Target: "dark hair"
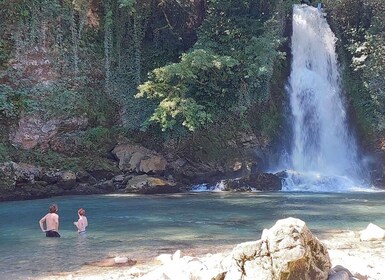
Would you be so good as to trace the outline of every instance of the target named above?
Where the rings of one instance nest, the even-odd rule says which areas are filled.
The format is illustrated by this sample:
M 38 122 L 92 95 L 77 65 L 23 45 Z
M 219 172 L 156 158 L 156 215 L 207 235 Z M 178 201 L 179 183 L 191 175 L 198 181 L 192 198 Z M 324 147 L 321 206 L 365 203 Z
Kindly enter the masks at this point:
M 84 209 L 82 208 L 78 209 L 78 211 L 79 215 L 84 216 L 85 216 L 86 213 Z
M 56 213 L 58 211 L 58 207 L 57 204 L 51 204 L 49 208 L 49 212 L 52 213 Z

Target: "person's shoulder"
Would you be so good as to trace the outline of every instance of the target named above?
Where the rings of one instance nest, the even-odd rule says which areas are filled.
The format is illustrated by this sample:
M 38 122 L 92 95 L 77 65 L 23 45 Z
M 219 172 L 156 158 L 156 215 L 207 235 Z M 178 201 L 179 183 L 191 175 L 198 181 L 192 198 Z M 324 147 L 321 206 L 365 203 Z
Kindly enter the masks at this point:
M 41 218 L 41 220 L 46 219 L 49 214 L 49 213 L 45 215 Z

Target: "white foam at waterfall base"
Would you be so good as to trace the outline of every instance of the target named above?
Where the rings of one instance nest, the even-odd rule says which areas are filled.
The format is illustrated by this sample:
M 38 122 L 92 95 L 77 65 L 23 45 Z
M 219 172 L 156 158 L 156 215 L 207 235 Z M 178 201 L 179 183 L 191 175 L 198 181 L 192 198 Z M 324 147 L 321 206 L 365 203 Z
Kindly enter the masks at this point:
M 191 191 L 194 192 L 220 192 L 224 190 L 224 184 L 222 180 L 220 181 L 214 185 L 206 184 L 200 184 L 192 186 Z
M 362 189 L 364 179 L 362 167 L 354 134 L 350 131 L 347 121 L 344 100 L 341 92 L 339 68 L 335 46 L 336 38 L 330 28 L 323 14 L 317 8 L 306 5 L 293 5 L 293 32 L 291 45 L 292 53 L 292 65 L 289 79 L 288 92 L 290 96 L 291 120 L 293 135 L 291 151 L 285 169 L 296 171 L 289 174 L 284 183 L 284 190 L 338 192 Z
M 369 188 L 353 181 L 352 179 L 346 176 L 336 175 L 324 175 L 319 173 L 313 172 L 300 173 L 293 170 L 287 170 L 286 173 L 287 177 L 283 181 L 282 191 L 296 191 L 319 192 L 335 192 L 368 191 L 375 191 L 375 189 Z

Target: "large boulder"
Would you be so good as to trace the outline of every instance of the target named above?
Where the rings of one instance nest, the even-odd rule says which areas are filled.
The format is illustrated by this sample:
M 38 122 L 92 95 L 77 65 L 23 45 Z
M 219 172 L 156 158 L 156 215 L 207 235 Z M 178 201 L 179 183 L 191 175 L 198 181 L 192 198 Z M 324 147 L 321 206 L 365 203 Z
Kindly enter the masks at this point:
M 63 189 L 64 190 L 71 190 L 75 188 L 77 183 L 76 180 L 76 176 L 75 172 L 69 170 L 65 170 L 65 171 L 60 172 L 60 179 L 58 182 L 59 187 Z
M 96 178 L 89 172 L 82 170 L 76 173 L 70 170 L 48 169 L 25 163 L 20 162 L 18 163 L 9 161 L 9 162 L 0 163 L 0 201 L 11 200 L 35 199 L 63 195 L 86 194 L 94 194 L 114 192 L 120 185 L 112 180 L 113 176 L 111 171 L 106 170 L 104 172 L 97 170 L 93 172 L 96 174 L 101 174 L 102 176 Z M 111 177 L 111 180 L 104 178 Z M 110 172 L 112 175 L 106 176 Z
M 280 220 L 269 230 L 264 229 L 261 240 L 239 244 L 233 251 L 232 256 L 232 263 L 225 277 L 226 280 L 238 279 L 291 280 L 326 280 L 331 267 L 331 262 L 326 247 L 312 234 L 303 221 L 293 218 Z
M 141 274 L 137 279 L 148 280 L 156 279 L 181 280 L 203 280 L 207 279 L 214 280 L 327 280 L 331 267 L 330 259 L 325 246 L 312 234 L 303 221 L 292 218 L 280 220 L 271 228 L 263 231 L 261 240 L 242 243 L 236 246 L 230 254 L 211 254 L 201 257 L 182 256 L 181 252 L 177 251 L 172 255 L 160 255 L 157 259 L 160 264 Z M 337 267 L 333 272 L 333 277 L 341 276 L 343 272 L 339 273 Z M 334 278 L 335 280 L 344 278 Z
M 369 223 L 369 224 L 367 227 L 367 228 L 360 232 L 360 240 L 363 241 L 367 241 L 384 240 L 385 238 L 385 230 L 375 224 Z
M 282 183 L 281 179 L 277 176 L 273 174 L 269 173 L 259 173 L 253 176 L 250 176 L 248 181 L 249 183 L 254 189 L 264 191 L 274 191 L 281 190 L 282 188 Z
M 153 151 L 148 149 L 141 146 L 128 144 L 120 144 L 113 149 L 112 153 L 119 161 L 119 168 L 124 171 L 151 174 L 162 174 L 166 170 L 167 162 L 165 158 L 161 155 Z
M 6 162 L 0 164 L 0 187 L 2 191 L 13 191 L 18 183 L 33 183 L 40 178 L 42 173 L 42 169 L 33 165 L 25 163 L 18 163 L 10 161 Z
M 181 189 L 175 184 L 177 183 L 162 178 L 154 177 L 145 174 L 143 175 L 135 176 L 128 181 L 125 190 L 126 193 L 149 194 L 173 193 L 181 192 Z
M 254 175 L 235 179 L 227 179 L 221 181 L 222 190 L 227 191 L 234 191 L 238 192 L 251 191 L 277 191 L 282 189 L 281 179 L 277 176 L 273 174 L 269 173 L 259 173 Z
M 173 175 L 181 182 L 187 184 L 196 184 L 207 183 L 212 184 L 217 182 L 225 177 L 225 171 L 222 167 L 215 165 L 211 165 L 207 163 L 203 162 L 194 162 L 181 158 L 169 161 L 169 166 L 173 171 Z

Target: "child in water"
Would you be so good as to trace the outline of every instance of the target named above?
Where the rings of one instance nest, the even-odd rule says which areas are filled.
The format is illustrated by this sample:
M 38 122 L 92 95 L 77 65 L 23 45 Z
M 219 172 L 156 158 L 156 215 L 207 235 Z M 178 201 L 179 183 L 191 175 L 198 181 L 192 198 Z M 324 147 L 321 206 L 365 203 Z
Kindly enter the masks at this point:
M 83 236 L 86 235 L 86 228 L 88 225 L 88 221 L 87 219 L 85 210 L 82 208 L 81 207 L 78 211 L 78 215 L 79 217 L 78 221 L 75 221 L 74 224 L 77 228 L 79 235 Z

